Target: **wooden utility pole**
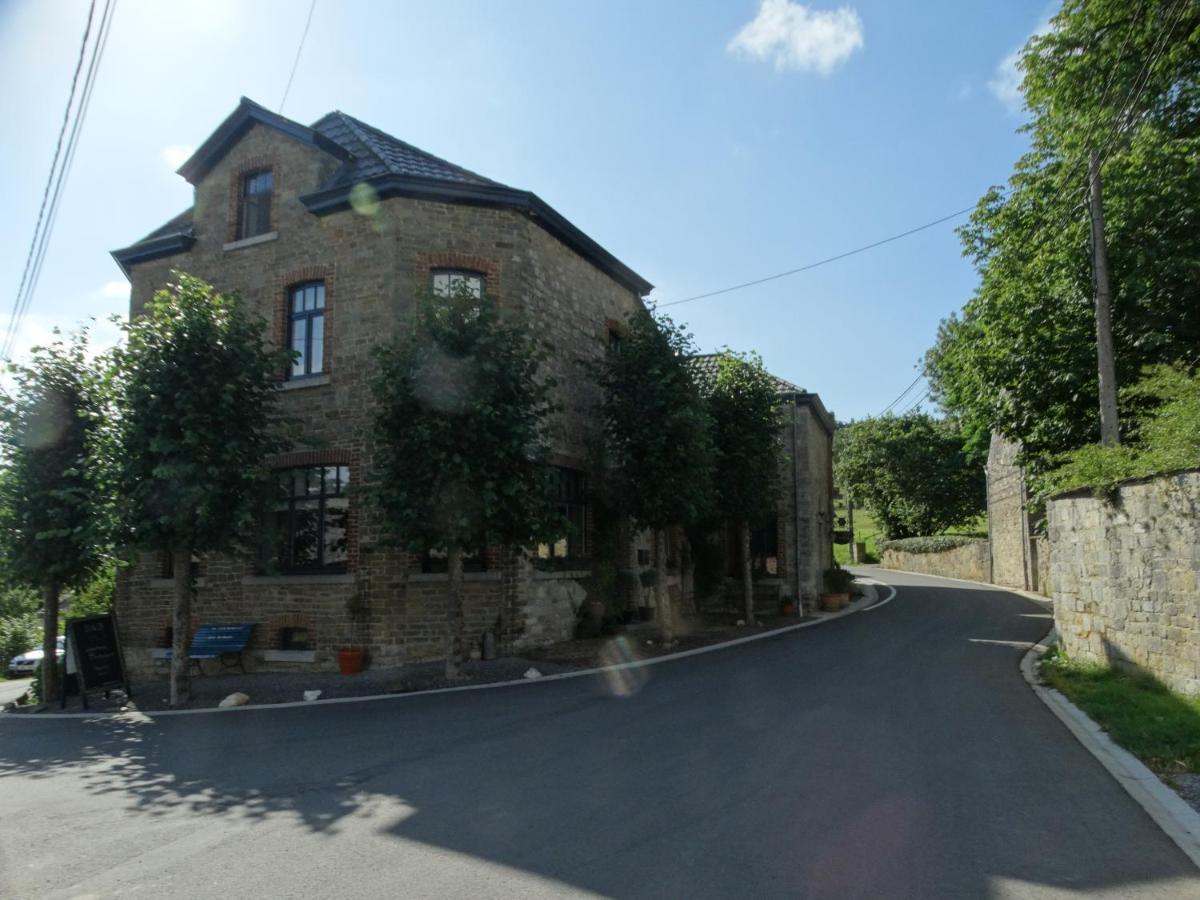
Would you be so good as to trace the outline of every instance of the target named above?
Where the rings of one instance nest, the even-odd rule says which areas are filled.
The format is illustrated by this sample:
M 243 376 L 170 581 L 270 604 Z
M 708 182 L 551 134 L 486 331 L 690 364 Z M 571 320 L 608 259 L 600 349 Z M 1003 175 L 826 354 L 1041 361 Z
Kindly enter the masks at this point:
M 1089 157 L 1089 197 L 1093 258 L 1100 406 L 1101 444 L 1113 446 L 1120 444 L 1115 367 L 1111 319 L 1111 298 L 1102 197 L 1102 189 L 1099 152 L 1092 150 Z

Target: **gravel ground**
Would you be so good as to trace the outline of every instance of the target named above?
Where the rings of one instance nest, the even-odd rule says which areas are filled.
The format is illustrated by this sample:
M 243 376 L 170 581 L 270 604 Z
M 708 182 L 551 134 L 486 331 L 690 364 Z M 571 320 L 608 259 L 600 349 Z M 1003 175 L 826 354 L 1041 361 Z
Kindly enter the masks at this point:
M 239 691 L 248 695 L 252 704 L 302 701 L 304 691 L 320 690 L 322 699 L 417 691 L 451 686 L 444 674 L 444 661 L 435 661 L 391 669 L 368 670 L 350 677 L 335 672 L 253 672 L 193 677 L 191 683 L 193 697 L 186 708 L 213 708 L 228 695 Z M 544 675 L 568 671 L 578 666 L 517 657 L 488 661 L 468 661 L 465 666 L 465 678 L 455 684 L 478 684 L 521 679 L 529 668 L 535 667 Z M 98 694 L 89 695 L 89 709 L 93 711 L 117 711 L 124 708 L 148 711 L 168 709 L 168 683 L 165 679 L 133 684 L 133 699 L 126 698 L 122 691 L 114 691 L 108 701 Z M 68 712 L 82 710 L 79 697 L 71 697 L 67 705 Z
M 1167 784 L 1174 788 L 1179 795 L 1198 812 L 1200 812 L 1200 774 L 1188 773 L 1186 774 L 1174 774 L 1166 777 Z

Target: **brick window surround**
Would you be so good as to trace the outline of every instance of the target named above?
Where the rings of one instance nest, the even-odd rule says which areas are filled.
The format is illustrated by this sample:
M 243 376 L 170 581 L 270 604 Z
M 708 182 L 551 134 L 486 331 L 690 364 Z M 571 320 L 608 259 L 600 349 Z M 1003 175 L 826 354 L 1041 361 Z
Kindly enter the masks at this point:
M 291 289 L 307 282 L 321 281 L 324 285 L 324 339 L 322 376 L 328 376 L 333 372 L 336 362 L 335 322 L 336 317 L 333 311 L 336 305 L 335 270 L 332 265 L 308 265 L 291 270 L 276 279 L 274 287 L 273 340 L 277 347 L 288 348 L 291 295 Z M 290 366 L 282 374 L 287 380 Z
M 275 455 L 268 460 L 269 467 L 273 469 L 283 469 L 316 466 L 347 466 L 350 470 L 350 486 L 354 487 L 362 476 L 361 456 L 357 450 L 345 449 L 323 449 L 321 450 L 302 450 L 287 452 Z M 347 517 L 347 552 L 346 573 L 354 573 L 358 566 L 360 556 L 359 541 L 359 505 L 355 497 L 351 496 Z
M 500 302 L 500 287 L 501 265 L 498 258 L 475 255 L 451 251 L 432 253 L 418 253 L 416 257 L 415 273 L 418 285 L 423 288 L 429 286 L 432 271 L 439 269 L 451 269 L 476 271 L 484 274 L 486 295 L 494 302 Z
M 226 235 L 226 242 L 238 242 L 239 219 L 243 181 L 246 176 L 259 172 L 270 171 L 272 176 L 272 185 L 270 218 L 272 231 L 277 231 L 279 223 L 280 172 L 276 159 L 269 155 L 256 155 L 243 161 L 232 174 L 229 189 L 229 200 Z

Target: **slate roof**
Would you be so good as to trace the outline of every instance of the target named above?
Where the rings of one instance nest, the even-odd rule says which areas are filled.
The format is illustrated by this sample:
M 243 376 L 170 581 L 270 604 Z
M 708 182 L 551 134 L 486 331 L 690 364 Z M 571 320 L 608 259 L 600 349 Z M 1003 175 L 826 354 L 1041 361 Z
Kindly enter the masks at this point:
M 192 184 L 197 184 L 250 128 L 261 124 L 332 155 L 341 162 L 325 182 L 300 199 L 313 215 L 324 215 L 350 207 L 350 189 L 363 182 L 372 185 L 380 199 L 401 196 L 514 210 L 531 220 L 614 279 L 642 297 L 654 287 L 531 192 L 509 187 L 437 157 L 340 111 L 331 112 L 307 127 L 243 97 L 235 109 L 177 171 Z M 127 273 L 131 264 L 184 251 L 195 241 L 189 209 L 136 243 L 111 254 Z
M 315 122 L 311 128 L 346 149 L 352 156 L 320 190 L 326 190 L 341 184 L 352 184 L 386 175 L 434 179 L 463 184 L 502 186 L 493 181 L 417 148 L 340 111 L 333 111 Z
M 699 381 L 705 385 L 710 384 L 715 379 L 718 369 L 718 361 L 721 354 L 701 354 L 690 357 L 689 362 Z M 772 374 L 768 373 L 775 383 L 779 394 L 805 394 L 804 389 Z

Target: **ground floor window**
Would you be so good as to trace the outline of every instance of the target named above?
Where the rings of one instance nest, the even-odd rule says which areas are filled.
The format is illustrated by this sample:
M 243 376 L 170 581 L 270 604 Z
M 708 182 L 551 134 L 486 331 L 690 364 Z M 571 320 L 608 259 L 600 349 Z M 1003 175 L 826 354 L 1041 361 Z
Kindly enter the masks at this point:
M 542 560 L 561 559 L 585 559 L 589 552 L 587 528 L 588 510 L 586 477 L 582 472 L 562 467 L 556 467 L 553 481 L 554 501 L 560 514 L 566 521 L 568 527 L 563 535 L 554 542 L 537 545 L 537 557 Z
M 427 551 L 423 556 L 421 563 L 421 572 L 426 573 L 448 573 L 448 555 L 444 547 Z M 489 571 L 486 548 L 463 549 L 462 555 L 463 573 Z
M 329 465 L 298 467 L 279 470 L 276 475 L 275 492 L 265 524 L 261 569 L 266 573 L 340 573 L 346 571 L 349 557 L 348 530 L 350 470 L 348 466 Z
M 778 527 L 775 519 L 752 526 L 750 537 L 751 570 L 754 575 L 775 577 L 778 573 Z M 727 565 L 726 574 L 731 577 L 741 578 L 741 544 L 739 530 L 731 523 L 726 530 L 726 555 Z

